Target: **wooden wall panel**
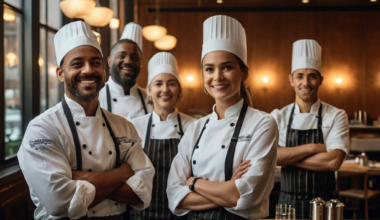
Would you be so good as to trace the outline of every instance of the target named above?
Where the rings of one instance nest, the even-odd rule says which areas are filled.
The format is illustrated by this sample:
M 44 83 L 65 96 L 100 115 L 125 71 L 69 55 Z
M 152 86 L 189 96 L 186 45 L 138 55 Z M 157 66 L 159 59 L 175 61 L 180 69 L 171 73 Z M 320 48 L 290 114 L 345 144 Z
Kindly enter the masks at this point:
M 244 12 L 222 13 L 238 19 L 246 29 L 248 52 L 248 65 L 250 69 L 250 77 L 248 82 L 255 100 L 257 109 L 269 112 L 276 108 L 281 108 L 294 101 L 295 93 L 288 80 L 291 68 L 292 45 L 295 40 L 308 38 L 317 40 L 322 47 L 322 71 L 325 78 L 318 94 L 321 100 L 347 111 L 348 115 L 352 118 L 357 110 L 366 109 L 370 116 L 377 118 L 380 113 L 380 104 L 375 104 L 380 93 L 380 13 L 370 11 L 364 12 L 326 11 L 322 12 L 306 11 L 304 12 Z M 183 99 L 178 106 L 180 111 L 187 112 L 191 109 L 210 109 L 215 102 L 211 97 L 204 94 L 200 65 L 202 45 L 202 29 L 204 20 L 211 16 L 220 13 L 202 12 L 160 12 L 160 23 L 168 29 L 168 33 L 177 37 L 178 41 L 176 48 L 170 51 L 177 58 L 181 80 L 184 90 Z M 153 43 L 144 40 L 143 68 L 137 83 L 146 87 L 147 73 L 146 66 L 149 59 L 159 50 L 155 49 Z M 154 13 L 147 13 L 145 8 L 141 7 L 139 13 L 139 23 L 143 26 L 154 24 Z M 335 82 L 339 76 L 344 80 L 340 86 Z M 270 80 L 268 84 L 264 84 L 262 79 L 266 75 Z M 186 80 L 190 74 L 195 78 L 191 83 Z

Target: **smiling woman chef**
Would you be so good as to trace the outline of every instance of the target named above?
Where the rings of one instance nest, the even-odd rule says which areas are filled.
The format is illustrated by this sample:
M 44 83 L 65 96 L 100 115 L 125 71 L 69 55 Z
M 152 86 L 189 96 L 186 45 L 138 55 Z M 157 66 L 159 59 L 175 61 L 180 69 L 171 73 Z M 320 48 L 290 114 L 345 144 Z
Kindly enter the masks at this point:
M 273 186 L 274 169 L 276 164 L 277 126 L 275 120 L 268 114 L 249 107 L 252 103 L 249 91 L 243 85 L 248 76 L 246 41 L 245 30 L 239 22 L 231 17 L 219 15 L 208 18 L 204 23 L 204 40 L 202 54 L 202 68 L 205 91 L 216 100 L 211 114 L 190 124 L 178 147 L 178 153 L 173 161 L 169 175 L 167 192 L 169 201 L 169 207 L 173 213 L 180 216 L 190 212 L 190 219 L 253 219 L 262 218 L 268 216 L 269 196 Z
M 144 210 L 133 210 L 131 217 L 136 220 L 143 219 L 143 220 L 156 219 L 179 219 L 171 213 L 168 207 L 168 200 L 165 192 L 167 185 L 167 181 L 171 163 L 178 150 L 178 144 L 182 137 L 188 126 L 194 119 L 178 111 L 175 107 L 176 103 L 179 101 L 182 94 L 179 79 L 177 64 L 175 57 L 171 54 L 166 52 L 161 52 L 154 55 L 148 63 L 148 102 L 154 106 L 154 111 L 147 115 L 133 119 L 132 122 L 134 124 L 139 135 L 143 140 L 142 144 L 144 151 L 148 156 L 152 162 L 156 170 L 156 174 L 153 180 L 152 200 L 150 207 Z

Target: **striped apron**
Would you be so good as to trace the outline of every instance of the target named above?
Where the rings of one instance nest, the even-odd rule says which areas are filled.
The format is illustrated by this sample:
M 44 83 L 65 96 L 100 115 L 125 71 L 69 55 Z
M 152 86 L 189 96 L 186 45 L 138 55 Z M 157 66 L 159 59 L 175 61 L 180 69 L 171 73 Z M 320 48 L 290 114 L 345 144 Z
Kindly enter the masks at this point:
M 310 207 L 310 200 L 317 197 L 321 197 L 326 201 L 334 198 L 335 182 L 335 177 L 334 172 L 326 171 L 320 172 L 307 170 L 293 166 L 287 166 L 281 168 L 281 191 L 279 200 L 279 204 L 283 204 L 292 205 L 296 211 L 296 219 L 309 219 Z M 289 118 L 289 122 L 287 126 L 286 147 L 292 147 L 312 143 L 318 143 L 323 144 L 324 140 L 322 130 L 322 105 L 321 103 L 318 113 L 318 128 L 316 129 L 303 130 L 291 129 L 291 126 L 293 119 L 295 105 L 293 107 Z
M 226 156 L 225 165 L 225 181 L 231 180 L 233 173 L 233 162 L 236 144 L 237 144 L 239 134 L 248 108 L 248 105 L 245 101 L 240 112 L 238 120 L 232 136 L 229 148 Z M 190 213 L 189 220 L 243 220 L 247 219 L 240 216 L 227 211 L 224 207 L 218 207 L 218 208 L 206 210 L 196 211 L 191 211 Z M 207 124 L 210 121 L 207 119 L 201 132 L 193 149 L 192 156 L 193 156 L 195 150 L 202 136 Z M 194 176 L 192 170 L 191 172 L 192 176 Z
M 123 212 L 122 214 L 112 216 L 98 217 L 89 217 L 85 216 L 78 219 L 76 220 L 125 220 L 123 216 Z M 72 220 L 68 217 L 64 217 L 66 218 L 58 219 L 61 220 Z
M 133 209 L 131 212 L 130 219 L 137 220 L 164 220 L 187 219 L 187 216 L 183 216 L 179 217 L 173 214 L 170 210 L 168 206 L 168 200 L 166 192 L 167 185 L 167 181 L 171 165 L 173 159 L 176 155 L 178 151 L 178 145 L 181 140 L 176 138 L 166 139 L 150 139 L 150 128 L 155 125 L 152 125 L 152 112 L 148 123 L 144 147 L 144 151 L 151 161 L 154 167 L 156 172 L 153 181 L 152 197 L 150 206 L 143 210 L 139 210 Z M 182 138 L 183 134 L 181 119 L 178 112 L 177 117 L 179 130 L 178 133 Z

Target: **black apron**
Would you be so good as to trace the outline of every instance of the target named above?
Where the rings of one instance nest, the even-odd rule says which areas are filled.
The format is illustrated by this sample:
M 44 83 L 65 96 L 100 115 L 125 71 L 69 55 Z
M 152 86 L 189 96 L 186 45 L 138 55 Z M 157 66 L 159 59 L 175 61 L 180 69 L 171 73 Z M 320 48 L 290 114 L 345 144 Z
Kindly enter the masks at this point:
M 76 156 L 77 170 L 80 171 L 82 170 L 82 157 L 81 153 L 82 149 L 80 143 L 78 135 L 70 108 L 69 108 L 65 99 L 64 97 L 62 100 L 62 104 L 64 112 L 70 128 L 74 141 L 75 148 L 76 152 Z M 102 109 L 100 109 L 105 122 L 114 143 L 116 154 L 115 168 L 119 166 L 120 156 L 120 152 L 119 145 L 111 127 Z M 123 218 L 123 214 L 119 214 L 119 215 L 100 217 L 90 217 L 84 216 L 78 219 L 83 220 L 87 219 L 106 220 L 122 220 Z M 67 217 L 65 218 L 60 219 L 62 220 L 67 220 L 71 218 Z
M 107 83 L 106 87 L 107 103 L 107 110 L 110 112 L 112 112 L 111 98 L 109 86 Z M 137 90 L 143 106 L 145 114 L 148 114 L 147 108 L 142 94 L 140 90 L 137 87 Z
M 292 205 L 296 211 L 296 219 L 309 219 L 310 207 L 310 202 L 313 198 L 320 197 L 327 201 L 334 197 L 335 183 L 335 177 L 334 172 L 327 171 L 323 172 L 311 171 L 293 166 L 286 166 L 281 168 L 281 191 L 279 200 L 279 204 L 285 204 Z M 303 130 L 291 129 L 291 125 L 293 120 L 295 105 L 294 103 L 289 119 L 287 127 L 286 142 L 286 147 L 291 147 L 303 145 L 303 144 L 316 143 L 324 144 L 324 140 L 322 130 L 322 104 L 320 104 L 317 119 L 318 117 L 318 128 L 316 129 Z
M 152 117 L 153 113 L 151 113 L 148 123 L 144 147 L 144 151 L 151 161 L 156 171 L 153 181 L 152 197 L 150 206 L 143 210 L 139 210 L 133 209 L 130 216 L 134 220 L 164 220 L 187 219 L 187 216 L 178 217 L 171 212 L 168 206 L 168 200 L 166 192 L 167 185 L 167 181 L 172 161 L 178 151 L 178 145 L 181 140 L 176 138 L 164 139 L 150 139 L 150 130 L 156 126 L 152 122 Z M 179 133 L 182 137 L 184 133 L 182 129 L 182 125 L 179 111 L 177 115 Z M 177 128 L 177 125 L 173 126 Z
M 226 157 L 225 164 L 225 181 L 231 180 L 233 173 L 233 162 L 236 144 L 237 144 L 239 134 L 248 108 L 248 105 L 245 101 L 239 115 L 239 116 L 230 144 Z M 189 220 L 220 220 L 224 219 L 235 220 L 242 220 L 247 219 L 240 216 L 227 211 L 223 206 L 218 208 L 198 211 L 190 211 Z M 190 161 L 191 161 L 195 150 L 198 145 L 201 138 L 208 122 L 210 121 L 207 119 L 201 132 L 193 149 L 192 156 Z M 192 164 L 191 167 L 191 176 L 194 176 L 192 170 Z

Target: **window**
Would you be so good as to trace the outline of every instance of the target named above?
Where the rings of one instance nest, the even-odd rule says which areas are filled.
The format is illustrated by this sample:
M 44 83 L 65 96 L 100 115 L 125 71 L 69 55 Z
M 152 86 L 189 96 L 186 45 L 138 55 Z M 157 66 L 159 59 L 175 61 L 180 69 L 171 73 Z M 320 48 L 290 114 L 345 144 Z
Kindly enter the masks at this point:
M 20 1 L 14 0 L 6 0 L 5 2 L 10 4 L 4 4 L 3 16 L 4 32 L 4 88 L 5 104 L 4 108 L 5 118 L 4 122 L 5 140 L 5 159 L 8 159 L 14 156 L 18 150 L 22 140 L 22 112 L 23 108 L 22 101 L 22 90 L 21 92 L 23 66 L 22 53 L 22 28 L 23 30 L 21 5 Z
M 61 12 L 59 6 L 60 0 L 40 0 L 40 57 L 39 61 L 41 78 L 40 79 L 41 88 L 40 91 L 40 111 L 41 113 L 55 105 L 60 102 L 63 94 L 60 90 L 61 86 L 59 85 L 61 84 L 57 78 L 56 73 L 57 64 L 56 63 L 54 44 L 54 36 L 62 24 L 62 19 Z

